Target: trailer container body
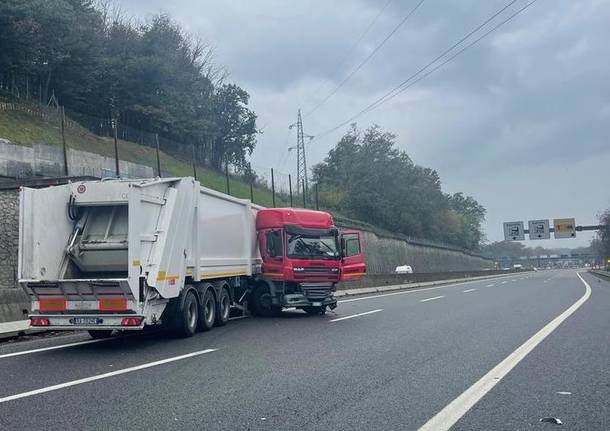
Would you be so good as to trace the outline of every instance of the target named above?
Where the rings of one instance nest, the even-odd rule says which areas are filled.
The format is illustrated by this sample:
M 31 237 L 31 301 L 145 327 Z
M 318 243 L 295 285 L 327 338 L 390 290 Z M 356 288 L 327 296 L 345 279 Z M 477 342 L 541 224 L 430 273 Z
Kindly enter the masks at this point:
M 250 308 L 258 314 L 269 314 L 290 306 L 316 314 L 336 305 L 333 293 L 335 284 L 342 276 L 342 264 L 351 260 L 340 251 L 344 242 L 327 213 L 292 209 L 265 209 L 243 200 L 202 187 L 193 177 L 143 180 L 109 180 L 80 182 L 40 189 L 22 188 L 20 204 L 19 282 L 32 299 L 31 324 L 52 329 L 88 329 L 93 336 L 107 336 L 113 329 L 128 330 L 142 329 L 146 325 L 163 323 L 187 335 L 226 323 L 232 306 L 246 312 Z M 365 268 L 361 254 L 356 256 L 356 267 Z

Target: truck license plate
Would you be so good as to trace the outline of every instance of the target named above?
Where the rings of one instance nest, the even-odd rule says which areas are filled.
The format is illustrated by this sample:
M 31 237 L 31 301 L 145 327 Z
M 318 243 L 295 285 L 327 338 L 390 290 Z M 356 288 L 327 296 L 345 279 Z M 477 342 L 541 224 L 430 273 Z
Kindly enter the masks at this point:
M 312 306 L 320 306 L 323 304 L 320 302 L 312 302 Z
M 70 321 L 73 325 L 99 325 L 103 323 L 103 319 L 102 318 L 90 317 L 77 317 L 70 319 Z

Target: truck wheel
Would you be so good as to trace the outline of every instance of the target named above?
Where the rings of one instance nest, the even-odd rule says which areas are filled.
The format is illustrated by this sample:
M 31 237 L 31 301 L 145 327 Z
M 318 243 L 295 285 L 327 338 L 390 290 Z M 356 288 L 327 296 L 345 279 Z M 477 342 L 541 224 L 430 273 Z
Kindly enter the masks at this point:
M 188 337 L 194 335 L 198 326 L 199 316 L 199 308 L 196 297 L 193 291 L 188 291 L 185 296 L 182 306 L 180 318 L 178 322 L 178 331 L 181 336 Z
M 262 284 L 254 289 L 252 302 L 254 314 L 258 316 L 265 317 L 269 317 L 273 315 L 274 309 L 272 305 L 272 299 L 270 291 L 267 285 Z
M 307 314 L 314 315 L 324 315 L 326 312 L 326 306 L 305 306 L 307 307 L 303 307 L 303 309 Z
M 212 288 L 207 288 L 203 296 L 202 304 L 200 308 L 200 318 L 197 329 L 201 331 L 208 331 L 213 328 L 216 316 L 216 303 L 213 292 L 212 293 Z
M 113 331 L 113 330 L 109 329 L 111 330 L 88 330 L 89 335 L 93 338 L 96 339 L 101 339 L 110 337 Z
M 228 322 L 230 313 L 231 303 L 229 292 L 226 288 L 222 288 L 219 300 L 218 299 L 216 318 L 216 326 L 223 326 Z

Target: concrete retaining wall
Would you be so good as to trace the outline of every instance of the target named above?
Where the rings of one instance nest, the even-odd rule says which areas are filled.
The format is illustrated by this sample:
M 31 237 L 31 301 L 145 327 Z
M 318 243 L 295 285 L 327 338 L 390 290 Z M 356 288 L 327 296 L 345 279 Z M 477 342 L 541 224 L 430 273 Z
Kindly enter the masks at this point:
M 26 146 L 15 145 L 4 139 L 0 139 L 0 176 L 15 178 L 26 178 L 35 176 L 48 177 L 64 176 L 63 152 L 61 148 L 54 146 L 42 144 L 36 144 L 30 147 Z M 68 154 L 69 176 L 88 176 L 103 177 L 115 171 L 115 159 L 84 151 L 69 149 Z M 120 160 L 119 167 L 122 176 L 133 178 L 146 178 L 155 176 L 153 168 L 148 166 Z
M 410 265 L 416 273 L 464 271 L 471 271 L 487 269 L 494 269 L 493 261 L 447 248 L 416 244 L 403 239 L 382 237 L 370 231 L 363 231 L 365 256 L 368 274 L 388 274 L 393 273 L 396 267 L 402 265 Z
M 0 190 L 0 289 L 7 288 L 16 288 L 18 244 L 19 216 L 19 194 L 17 190 Z M 0 322 L 2 317 L 0 314 Z
M 27 295 L 20 289 L 0 289 L 0 323 L 23 320 L 27 318 L 27 313 L 29 312 L 30 304 Z

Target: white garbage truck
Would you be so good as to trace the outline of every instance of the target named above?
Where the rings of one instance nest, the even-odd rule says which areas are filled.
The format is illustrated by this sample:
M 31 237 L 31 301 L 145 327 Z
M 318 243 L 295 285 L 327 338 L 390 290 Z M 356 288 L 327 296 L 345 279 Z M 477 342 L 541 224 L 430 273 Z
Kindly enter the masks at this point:
M 138 180 L 117 179 L 77 182 L 40 189 L 22 188 L 20 198 L 20 231 L 18 265 L 19 282 L 31 299 L 30 325 L 55 330 L 87 329 L 93 337 L 107 337 L 115 330 L 139 330 L 148 325 L 162 324 L 188 336 L 227 322 L 232 308 L 267 316 L 288 307 L 302 309 L 311 314 L 321 314 L 337 305 L 333 293 L 338 280 L 358 278 L 364 274 L 365 268 L 359 231 L 340 232 L 334 225 L 330 213 L 290 208 L 267 210 L 250 202 L 202 187 L 194 178 L 158 178 Z

